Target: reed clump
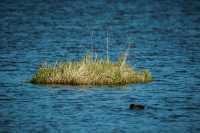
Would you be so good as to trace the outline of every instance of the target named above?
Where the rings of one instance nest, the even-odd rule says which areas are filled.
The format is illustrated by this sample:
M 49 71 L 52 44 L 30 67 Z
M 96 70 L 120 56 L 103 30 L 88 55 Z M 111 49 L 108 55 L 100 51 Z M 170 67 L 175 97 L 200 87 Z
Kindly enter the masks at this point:
M 96 57 L 94 60 L 90 54 L 86 54 L 82 60 L 75 62 L 64 62 L 56 63 L 52 65 L 46 64 L 41 65 L 38 69 L 36 73 L 32 78 L 31 83 L 42 84 L 56 84 L 77 85 L 123 85 L 131 83 L 146 83 L 152 81 L 152 77 L 149 71 L 148 70 L 138 71 L 135 70 L 130 66 L 126 63 L 126 58 L 125 56 L 121 56 L 116 62 L 111 62 L 108 58 L 106 59 L 100 59 Z

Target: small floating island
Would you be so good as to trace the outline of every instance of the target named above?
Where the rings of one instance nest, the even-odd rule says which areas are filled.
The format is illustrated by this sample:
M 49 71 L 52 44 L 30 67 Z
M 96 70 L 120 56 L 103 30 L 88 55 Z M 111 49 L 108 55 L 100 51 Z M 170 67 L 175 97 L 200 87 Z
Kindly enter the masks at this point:
M 147 83 L 152 81 L 152 78 L 151 73 L 147 70 L 137 71 L 129 65 L 126 62 L 126 54 L 123 54 L 125 55 L 119 57 L 118 61 L 114 62 L 110 62 L 109 58 L 104 59 L 100 59 L 96 57 L 95 59 L 90 55 L 92 54 L 86 54 L 80 61 L 72 62 L 63 62 L 52 64 L 48 64 L 46 63 L 40 66 L 37 71 L 33 76 L 31 80 L 31 83 L 38 84 L 55 84 L 76 85 L 124 85 L 132 83 Z

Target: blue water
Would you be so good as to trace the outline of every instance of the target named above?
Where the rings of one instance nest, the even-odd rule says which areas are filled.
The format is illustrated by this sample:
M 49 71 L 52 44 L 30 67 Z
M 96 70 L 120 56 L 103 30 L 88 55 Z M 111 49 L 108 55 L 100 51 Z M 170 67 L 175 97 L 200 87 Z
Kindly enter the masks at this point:
M 59 132 L 66 133 L 72 133 L 76 132 L 85 133 L 130 133 L 137 132 L 194 133 L 200 131 L 200 22 L 200 1 L 196 0 L 137 0 L 131 1 L 125 0 L 113 1 L 98 0 L 100 1 L 54 0 L 1 0 L 0 3 L 0 133 L 42 133 L 46 132 L 53 133 Z M 96 48 L 98 54 L 102 57 L 106 55 L 106 42 L 107 32 L 109 37 L 109 54 L 112 61 L 116 60 L 120 53 L 126 50 L 129 44 L 133 45 L 129 50 L 128 63 L 138 69 L 148 68 L 151 71 L 155 81 L 148 84 L 132 84 L 125 86 L 62 86 L 35 85 L 25 82 L 31 79 L 39 64 L 43 62 L 47 62 L 51 63 L 56 61 L 73 60 L 78 60 L 87 52 L 91 51 L 92 48 Z M 145 109 L 140 111 L 129 110 L 128 108 L 130 103 L 139 103 L 145 105 Z

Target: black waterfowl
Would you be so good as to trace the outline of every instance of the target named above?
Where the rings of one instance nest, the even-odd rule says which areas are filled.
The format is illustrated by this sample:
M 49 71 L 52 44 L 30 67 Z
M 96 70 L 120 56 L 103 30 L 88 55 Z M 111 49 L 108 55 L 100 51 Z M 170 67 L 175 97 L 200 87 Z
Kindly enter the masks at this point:
M 129 109 L 136 110 L 142 110 L 146 107 L 144 105 L 138 104 L 130 104 L 129 107 Z

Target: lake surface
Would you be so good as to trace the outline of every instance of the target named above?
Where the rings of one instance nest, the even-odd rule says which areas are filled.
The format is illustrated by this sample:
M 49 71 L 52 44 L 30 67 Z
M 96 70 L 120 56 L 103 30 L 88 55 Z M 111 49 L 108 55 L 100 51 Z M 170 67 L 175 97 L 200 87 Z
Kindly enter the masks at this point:
M 0 3 L 0 113 L 0 133 L 42 133 L 46 132 L 53 133 L 59 132 L 66 133 L 72 133 L 76 132 L 85 133 L 130 133 L 137 132 L 194 133 L 200 131 L 200 22 L 200 2 L 197 0 L 135 0 L 131 2 L 127 0 L 115 1 L 88 1 L 50 0 L 46 1 L 40 0 L 2 0 Z M 127 49 L 129 44 L 131 44 L 128 59 L 128 63 L 137 69 L 148 69 L 151 71 L 155 81 L 147 84 L 132 84 L 125 86 L 75 86 L 35 85 L 25 82 L 31 79 L 31 78 L 41 63 L 69 60 L 80 60 L 83 55 L 95 48 L 99 56 L 102 57 L 106 55 L 106 42 L 107 32 L 109 40 L 109 53 L 111 60 L 115 61 L 119 55 Z M 145 109 L 140 111 L 129 110 L 129 103 L 139 103 L 145 105 Z

